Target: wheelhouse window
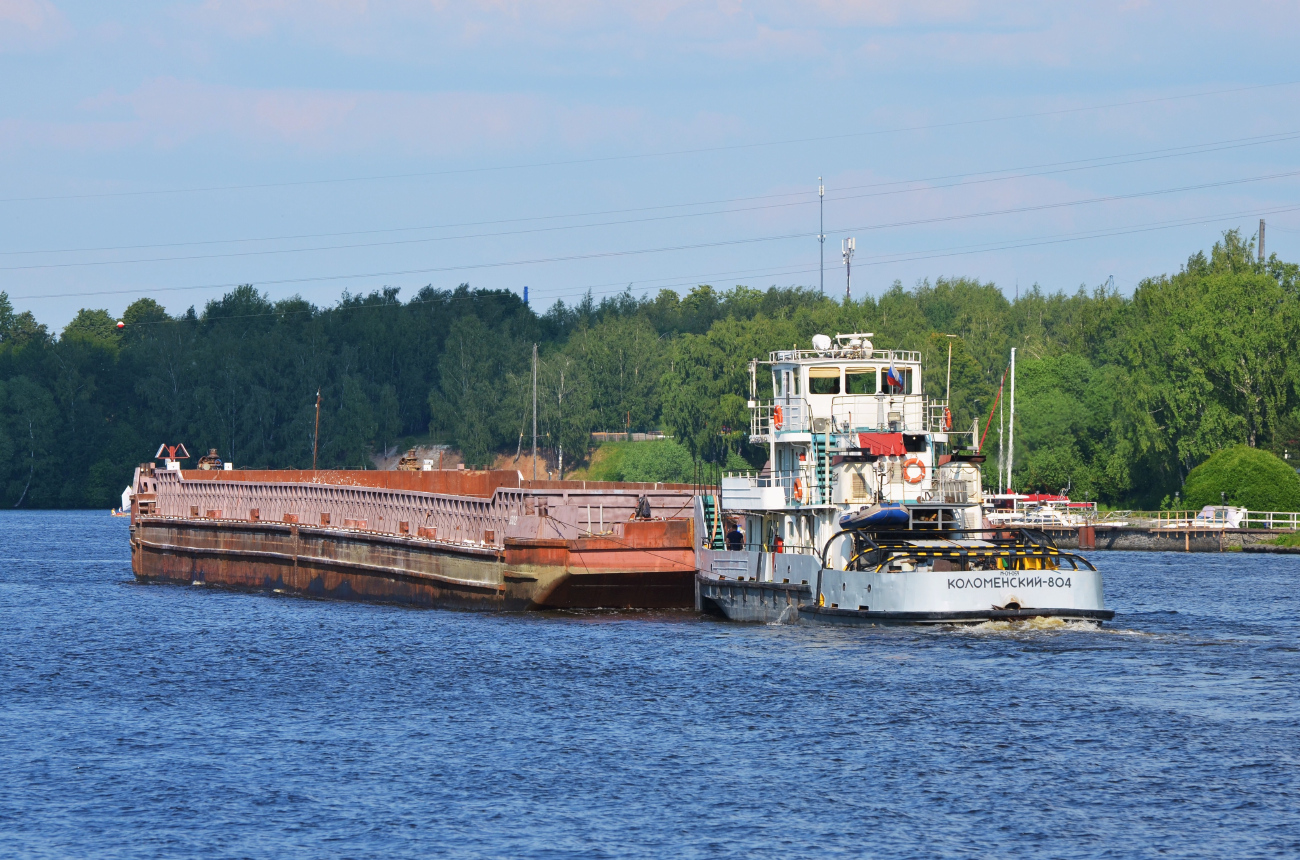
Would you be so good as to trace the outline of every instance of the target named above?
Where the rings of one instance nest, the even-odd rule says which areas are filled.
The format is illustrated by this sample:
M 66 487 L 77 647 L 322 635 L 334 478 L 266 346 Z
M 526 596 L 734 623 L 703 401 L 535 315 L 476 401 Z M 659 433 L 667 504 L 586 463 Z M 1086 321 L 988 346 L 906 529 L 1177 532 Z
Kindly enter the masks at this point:
M 845 371 L 845 388 L 847 394 L 877 394 L 877 369 L 873 367 L 847 367 Z
M 833 395 L 840 393 L 840 369 L 836 367 L 814 367 L 809 369 L 809 394 Z
M 774 397 L 782 397 L 781 378 L 781 371 L 774 370 L 772 374 L 773 380 L 773 393 Z
M 890 381 L 888 368 L 882 371 L 882 386 L 887 393 L 909 395 L 913 393 L 913 370 L 909 368 L 894 368 L 893 372 L 901 384 L 896 384 Z

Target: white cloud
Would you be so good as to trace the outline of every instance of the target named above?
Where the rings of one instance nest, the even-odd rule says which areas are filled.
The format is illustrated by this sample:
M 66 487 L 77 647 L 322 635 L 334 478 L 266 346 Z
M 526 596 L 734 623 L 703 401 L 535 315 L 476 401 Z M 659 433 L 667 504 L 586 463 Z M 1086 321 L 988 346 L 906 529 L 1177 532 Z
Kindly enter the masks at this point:
M 68 32 L 67 21 L 59 9 L 48 0 L 0 0 L 0 51 L 19 50 L 34 50 L 46 47 L 62 39 Z
M 842 55 L 845 45 L 865 45 L 882 62 L 923 59 L 954 66 L 994 64 L 1057 67 L 1101 62 L 1105 58 L 1135 61 L 1199 41 L 1244 38 L 1276 40 L 1300 23 L 1300 6 L 1278 0 L 1260 0 L 1258 12 L 1204 0 L 1188 0 L 1180 4 L 1155 4 L 1133 0 L 1107 0 L 1086 4 L 1047 4 L 1025 0 L 621 0 L 552 0 L 545 2 L 498 0 L 204 0 L 184 7 L 186 16 L 199 25 L 238 39 L 280 37 L 303 39 L 355 54 L 414 55 L 490 47 L 522 47 L 580 57 L 613 56 L 615 61 L 688 55 L 778 63 L 788 58 Z M 1257 18 L 1270 22 L 1265 32 L 1256 27 Z
M 166 149 L 197 143 L 231 143 L 246 151 L 291 151 L 326 154 L 359 152 L 390 155 L 445 156 L 544 151 L 551 144 L 575 152 L 608 147 L 643 149 L 674 148 L 685 138 L 700 146 L 719 143 L 744 130 L 736 118 L 719 112 L 671 119 L 658 117 L 642 109 L 558 100 L 549 96 L 521 93 L 440 92 L 416 93 L 385 91 L 231 87 L 160 77 L 127 94 L 106 93 L 81 103 L 82 118 L 63 122 L 0 120 L 0 145 L 6 148 L 50 146 L 91 151 L 143 145 Z

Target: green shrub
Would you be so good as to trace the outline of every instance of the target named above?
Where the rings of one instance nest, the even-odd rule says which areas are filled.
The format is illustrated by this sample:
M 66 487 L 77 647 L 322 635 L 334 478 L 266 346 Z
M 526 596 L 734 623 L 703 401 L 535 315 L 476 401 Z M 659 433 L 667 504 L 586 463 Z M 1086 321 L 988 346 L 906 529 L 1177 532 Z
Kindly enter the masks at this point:
M 1221 504 L 1225 493 L 1227 503 L 1256 511 L 1300 511 L 1300 476 L 1285 462 L 1269 452 L 1239 444 L 1217 452 L 1189 473 L 1183 491 L 1186 507 L 1192 509 Z
M 644 482 L 689 482 L 692 478 L 695 464 L 685 447 L 672 440 L 630 443 L 623 455 L 619 470 L 620 474 L 614 480 Z
M 592 459 L 592 464 L 586 476 L 589 480 L 646 482 L 690 482 L 694 471 L 694 464 L 687 449 L 673 440 L 606 443 Z

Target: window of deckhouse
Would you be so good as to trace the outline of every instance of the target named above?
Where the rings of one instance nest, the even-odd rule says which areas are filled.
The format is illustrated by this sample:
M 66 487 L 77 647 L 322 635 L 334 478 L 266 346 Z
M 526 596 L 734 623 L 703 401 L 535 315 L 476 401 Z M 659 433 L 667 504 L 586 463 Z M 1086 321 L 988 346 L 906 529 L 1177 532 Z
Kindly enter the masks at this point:
M 836 394 L 840 393 L 840 369 L 836 367 L 814 367 L 809 369 L 809 393 L 817 395 Z
M 883 386 L 887 393 L 909 395 L 913 393 L 913 370 L 909 368 L 895 368 L 895 372 L 901 380 L 902 386 L 891 384 L 886 382 Z M 882 383 L 887 375 L 887 370 L 882 373 Z
M 845 382 L 846 394 L 877 394 L 877 370 L 873 367 L 847 367 L 845 371 Z
M 773 382 L 773 393 L 774 397 L 780 397 L 782 393 L 781 388 L 781 376 L 779 371 L 773 370 L 772 374 Z

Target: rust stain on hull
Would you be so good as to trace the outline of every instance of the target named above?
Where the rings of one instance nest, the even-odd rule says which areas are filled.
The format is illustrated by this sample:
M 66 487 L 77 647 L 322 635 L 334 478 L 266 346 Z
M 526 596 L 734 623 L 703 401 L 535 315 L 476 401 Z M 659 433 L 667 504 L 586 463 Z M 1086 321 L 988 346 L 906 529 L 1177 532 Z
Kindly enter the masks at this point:
M 620 523 L 620 534 L 577 539 L 505 539 L 502 547 L 465 545 L 431 539 L 260 521 L 204 521 L 162 517 L 139 517 L 132 528 L 132 566 L 138 580 L 189 584 L 195 582 L 236 589 L 279 592 L 327 598 L 397 603 L 428 607 L 506 611 L 587 608 L 688 608 L 693 605 L 695 565 L 690 520 Z

